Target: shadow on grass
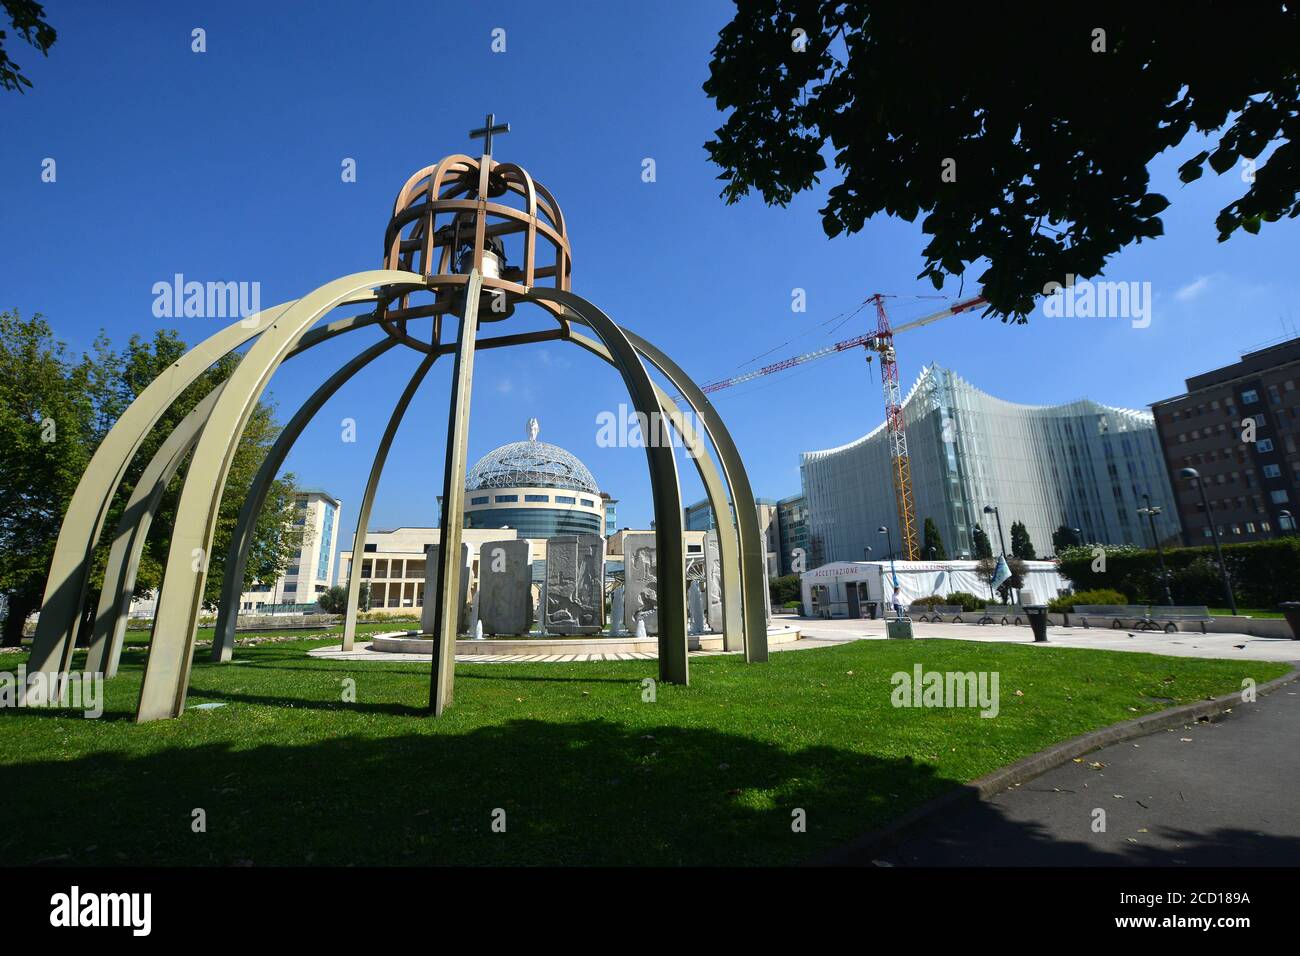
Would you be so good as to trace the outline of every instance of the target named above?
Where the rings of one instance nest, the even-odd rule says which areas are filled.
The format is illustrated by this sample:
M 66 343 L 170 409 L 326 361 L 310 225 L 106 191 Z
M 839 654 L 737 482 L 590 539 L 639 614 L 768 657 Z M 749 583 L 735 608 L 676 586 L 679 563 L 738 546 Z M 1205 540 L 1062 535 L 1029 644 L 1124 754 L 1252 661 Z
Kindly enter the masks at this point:
M 250 861 L 256 864 L 722 864 L 799 862 L 955 785 L 909 759 L 882 759 L 819 745 L 792 752 L 753 739 L 707 729 L 666 726 L 630 728 L 608 720 L 561 722 L 514 720 L 474 730 L 320 740 L 299 746 L 265 745 L 243 748 L 226 741 L 138 754 L 103 752 L 70 761 L 40 761 L 0 767 L 0 786 L 11 806 L 24 808 L 0 823 L 0 861 L 7 863 L 226 865 Z M 206 813 L 206 833 L 192 832 L 195 810 Z M 492 832 L 493 813 L 505 813 L 506 833 Z M 792 827 L 798 809 L 807 817 L 807 833 Z

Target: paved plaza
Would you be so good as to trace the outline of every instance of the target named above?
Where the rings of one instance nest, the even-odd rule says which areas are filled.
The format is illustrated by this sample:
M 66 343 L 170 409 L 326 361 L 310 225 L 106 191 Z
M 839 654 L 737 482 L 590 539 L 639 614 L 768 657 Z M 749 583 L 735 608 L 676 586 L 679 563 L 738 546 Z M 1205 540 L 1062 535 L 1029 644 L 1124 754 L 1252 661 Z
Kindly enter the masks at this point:
M 1048 627 L 1048 646 L 1151 653 L 1179 657 L 1300 662 L 1300 641 L 1229 633 L 1200 634 L 1192 631 L 1170 634 L 1119 629 Z M 802 631 L 802 639 L 789 644 L 771 643 L 772 653 L 813 649 L 858 640 L 886 640 L 884 620 L 819 620 L 776 615 L 772 626 L 795 625 Z M 1029 626 L 957 624 L 913 622 L 915 639 L 945 639 L 1005 643 L 1034 644 Z M 657 654 L 636 652 L 615 654 L 483 655 L 456 655 L 457 663 L 567 662 L 613 660 L 654 660 Z M 422 659 L 420 655 L 369 651 L 369 644 L 360 644 L 352 651 L 344 651 L 337 645 L 311 650 L 311 656 L 337 660 L 369 661 Z M 726 651 L 692 651 L 690 656 L 720 656 Z

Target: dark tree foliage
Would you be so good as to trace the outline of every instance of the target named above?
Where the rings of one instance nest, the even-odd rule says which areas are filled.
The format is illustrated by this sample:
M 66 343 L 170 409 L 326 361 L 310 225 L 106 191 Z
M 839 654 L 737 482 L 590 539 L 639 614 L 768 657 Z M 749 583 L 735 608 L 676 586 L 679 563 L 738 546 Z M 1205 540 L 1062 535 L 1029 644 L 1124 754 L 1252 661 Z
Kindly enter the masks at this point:
M 987 559 L 992 558 L 993 552 L 988 536 L 984 531 L 981 526 L 977 523 L 974 527 L 972 535 L 975 555 L 976 559 Z
M 1074 529 L 1061 525 L 1053 532 L 1052 541 L 1054 553 L 1058 555 L 1066 548 L 1082 545 L 1082 536 Z
M 1011 550 L 1014 557 L 1024 560 L 1035 560 L 1036 556 L 1034 548 L 1026 527 L 1022 522 L 1017 521 L 1012 523 L 1011 532 Z
M 31 0 L 0 0 L 2 6 L 17 35 L 43 54 L 48 54 L 48 49 L 56 41 L 57 33 L 45 20 L 43 6 Z M 21 73 L 18 65 L 8 56 L 3 47 L 8 37 L 6 31 L 0 30 L 0 88 L 21 93 L 24 87 L 32 87 L 31 82 Z
M 1277 148 L 1215 220 L 1220 242 L 1240 228 L 1255 234 L 1262 222 L 1300 215 L 1300 13 L 1295 3 L 1270 0 L 1245 6 L 1216 0 L 1170 4 L 952 4 L 928 13 L 903 0 L 745 0 L 720 34 L 704 89 L 728 117 L 706 147 L 726 184 L 721 195 L 732 203 L 756 189 L 767 203 L 782 205 L 819 182 L 830 156 L 835 172 L 822 213 L 826 234 L 853 233 L 878 212 L 920 223 L 929 240 L 921 273 L 938 287 L 977 260 L 988 260 L 978 280 L 994 314 L 1023 321 L 1047 283 L 1100 274 L 1109 257 L 1131 243 L 1160 236 L 1167 198 L 1149 190 L 1148 163 L 1195 131 L 1219 134 L 1213 147 L 1187 159 L 1179 171 L 1184 183 L 1200 177 L 1206 163 L 1218 174 L 1237 169 L 1275 142 Z M 808 38 L 801 53 L 797 30 Z
M 931 518 L 925 518 L 923 529 L 922 558 L 932 560 L 947 560 L 947 554 L 943 541 L 935 523 Z

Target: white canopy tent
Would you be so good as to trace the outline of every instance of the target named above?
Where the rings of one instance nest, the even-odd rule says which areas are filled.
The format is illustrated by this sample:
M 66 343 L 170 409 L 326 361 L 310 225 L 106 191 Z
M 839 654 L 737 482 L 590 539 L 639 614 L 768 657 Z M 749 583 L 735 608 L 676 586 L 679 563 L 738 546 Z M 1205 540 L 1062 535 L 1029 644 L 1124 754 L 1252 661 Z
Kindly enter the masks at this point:
M 841 618 L 867 616 L 866 602 L 876 602 L 879 615 L 890 601 L 895 573 L 901 590 L 901 603 L 905 606 L 916 600 L 933 595 L 945 596 L 961 590 L 983 598 L 991 595 L 988 583 L 976 574 L 977 562 L 972 560 L 951 561 L 835 562 L 801 573 L 803 611 L 811 616 Z M 1022 603 L 1043 603 L 1070 591 L 1071 583 L 1062 576 L 1055 561 L 1025 561 L 1026 573 L 1020 595 Z

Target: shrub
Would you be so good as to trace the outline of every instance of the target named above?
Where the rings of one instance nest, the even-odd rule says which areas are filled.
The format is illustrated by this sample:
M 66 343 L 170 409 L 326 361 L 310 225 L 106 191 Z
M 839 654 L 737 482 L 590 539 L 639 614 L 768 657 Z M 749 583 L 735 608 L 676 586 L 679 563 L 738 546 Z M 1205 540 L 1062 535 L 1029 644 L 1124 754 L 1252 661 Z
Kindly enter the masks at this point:
M 1242 606 L 1266 608 L 1300 597 L 1300 538 L 1289 536 L 1258 542 L 1223 545 L 1224 560 L 1234 588 L 1237 602 Z M 1094 572 L 1093 546 L 1063 549 L 1060 562 L 1061 573 L 1080 590 L 1122 587 L 1139 603 L 1163 603 L 1157 552 L 1125 546 L 1104 546 L 1105 567 Z M 1164 552 L 1174 598 L 1177 603 L 1221 606 L 1226 600 L 1214 550 L 1211 545 L 1168 549 Z
M 801 577 L 795 573 L 774 578 L 769 580 L 769 588 L 771 601 L 774 606 L 785 606 L 792 601 L 798 602 L 801 597 Z
M 1055 598 L 1048 602 L 1048 611 L 1056 613 L 1060 613 L 1072 610 L 1077 605 L 1126 605 L 1130 603 L 1126 595 L 1113 589 L 1093 589 Z
M 910 602 L 913 605 L 923 605 L 931 608 L 938 605 L 946 605 L 950 603 L 947 597 L 936 595 L 930 595 Z
M 792 610 L 802 610 L 802 602 L 799 600 L 792 600 L 786 602 L 782 605 L 785 609 Z
M 965 612 L 972 612 L 987 607 L 987 601 L 968 592 L 959 591 L 948 594 L 943 603 L 951 605 L 960 605 Z

